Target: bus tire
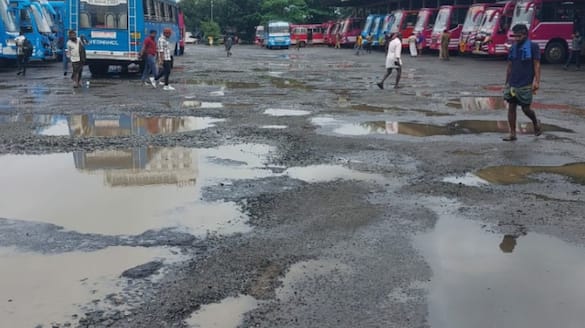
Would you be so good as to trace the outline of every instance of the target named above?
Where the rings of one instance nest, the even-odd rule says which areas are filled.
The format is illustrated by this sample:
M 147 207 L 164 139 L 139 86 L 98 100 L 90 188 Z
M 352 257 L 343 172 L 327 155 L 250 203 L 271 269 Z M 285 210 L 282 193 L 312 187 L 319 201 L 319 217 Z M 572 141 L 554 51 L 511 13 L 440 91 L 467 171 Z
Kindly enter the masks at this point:
M 567 47 L 563 42 L 559 41 L 551 41 L 545 48 L 544 56 L 546 61 L 550 64 L 562 64 L 566 60 L 567 52 Z
M 91 72 L 92 76 L 102 76 L 107 74 L 109 69 L 109 65 L 108 64 L 98 63 L 94 63 L 92 64 L 88 64 L 90 72 Z

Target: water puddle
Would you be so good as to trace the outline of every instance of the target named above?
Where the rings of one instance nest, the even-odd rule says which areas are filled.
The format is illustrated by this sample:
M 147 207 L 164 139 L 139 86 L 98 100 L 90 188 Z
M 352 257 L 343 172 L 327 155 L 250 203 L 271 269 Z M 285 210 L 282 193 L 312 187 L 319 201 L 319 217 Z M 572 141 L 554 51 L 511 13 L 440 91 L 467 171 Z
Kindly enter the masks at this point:
M 260 127 L 263 129 L 286 129 L 289 127 L 285 125 L 265 125 Z
M 322 182 L 326 182 L 338 180 L 343 180 L 376 181 L 381 182 L 386 179 L 380 175 L 360 172 L 342 166 L 334 165 L 310 165 L 312 166 L 300 167 L 293 167 L 286 170 L 284 174 L 292 178 L 304 181 L 309 183 Z
M 35 123 L 35 133 L 40 135 L 55 136 L 75 136 L 79 137 L 118 136 L 165 135 L 205 129 L 214 126 L 214 124 L 225 120 L 206 117 L 183 116 L 181 117 L 145 116 L 134 114 L 108 115 L 91 114 L 77 115 L 45 115 L 20 114 L 16 115 L 0 115 L 0 123 Z
M 482 179 L 476 175 L 471 173 L 468 173 L 462 176 L 456 176 L 446 177 L 441 181 L 449 183 L 458 184 L 477 187 L 489 184 L 489 182 L 483 179 Z
M 270 81 L 273 86 L 280 89 L 297 89 L 309 91 L 314 90 L 314 88 L 307 85 L 297 80 L 291 79 L 272 77 L 270 77 Z
M 292 265 L 282 280 L 282 286 L 276 290 L 276 297 L 281 301 L 285 302 L 299 296 L 296 291 L 307 289 L 307 285 L 319 281 L 322 276 L 327 276 L 329 280 L 332 275 L 346 274 L 351 273 L 351 268 L 347 265 L 337 260 L 311 260 L 307 261 L 299 262 Z
M 263 165 L 272 149 L 269 145 L 243 144 L 207 149 L 167 148 L 147 146 L 129 149 L 87 151 L 45 155 L 0 155 L 0 195 L 0 217 L 15 219 L 46 222 L 84 233 L 96 233 L 110 235 L 135 235 L 151 229 L 176 228 L 203 237 L 209 232 L 224 234 L 249 231 L 250 227 L 246 223 L 247 219 L 234 202 L 206 202 L 201 200 L 201 191 L 203 187 L 233 180 L 260 178 L 274 175 Z M 241 165 L 225 165 L 236 162 Z
M 265 115 L 275 116 L 279 117 L 280 116 L 304 116 L 309 115 L 312 113 L 309 111 L 303 110 L 283 109 L 266 109 L 264 112 Z
M 218 87 L 216 86 L 224 87 L 230 89 L 251 89 L 260 88 L 260 83 L 254 82 L 237 82 L 233 81 L 211 80 L 200 81 L 198 80 L 189 80 L 185 82 L 188 84 L 202 86 L 211 86 Z
M 507 110 L 508 106 L 507 104 L 501 96 L 485 96 L 477 97 L 465 96 L 465 97 L 449 99 L 446 104 L 449 107 L 456 109 L 462 109 L 466 111 L 475 111 L 498 110 Z M 533 102 L 530 108 L 542 110 L 578 110 L 577 107 L 566 104 L 557 104 L 549 103 Z
M 172 254 L 171 250 L 160 248 L 110 247 L 96 252 L 74 252 L 51 255 L 43 255 L 19 252 L 10 248 L 0 248 L 0 292 L 1 298 L 0 316 L 4 327 L 35 327 L 39 325 L 46 327 L 53 327 L 52 323 L 64 323 L 69 322 L 74 325 L 72 316 L 83 314 L 83 307 L 96 300 L 103 300 L 106 295 L 122 291 L 127 284 L 124 279 L 120 279 L 121 273 L 130 268 L 155 260 L 166 262 L 179 260 L 179 256 Z M 97 302 L 98 307 L 107 306 L 106 304 Z
M 585 269 L 585 254 L 584 249 L 545 235 L 521 231 L 500 234 L 487 232 L 482 223 L 464 219 L 444 210 L 432 231 L 415 237 L 413 242 L 421 251 L 433 272 L 428 295 L 430 327 L 470 328 L 516 327 L 520 328 L 581 327 L 585 321 L 585 288 L 582 282 Z
M 257 308 L 258 306 L 258 301 L 253 297 L 246 295 L 241 295 L 237 297 L 230 297 L 223 300 L 220 303 L 204 305 L 200 310 L 192 314 L 190 318 L 186 320 L 187 326 L 191 328 L 237 328 L 243 321 L 244 314 Z
M 585 163 L 572 163 L 560 166 L 502 166 L 488 167 L 480 170 L 475 174 L 480 178 L 491 183 L 505 185 L 527 183 L 533 181 L 530 177 L 531 175 L 542 174 L 552 174 L 561 175 L 569 178 L 572 182 L 585 185 Z
M 374 135 L 378 134 L 393 135 L 397 134 L 420 137 L 438 136 L 442 135 L 447 136 L 467 134 L 496 133 L 504 133 L 508 132 L 508 125 L 507 121 L 470 120 L 462 121 L 456 121 L 443 125 L 406 122 L 380 121 L 373 121 L 358 123 L 348 123 L 329 118 L 320 117 L 312 119 L 313 124 L 332 129 L 333 133 L 342 135 L 355 136 Z M 517 134 L 534 134 L 533 127 L 531 123 L 518 123 L 517 130 Z M 542 124 L 543 131 L 548 132 L 572 132 L 574 131 L 553 125 L 546 124 Z

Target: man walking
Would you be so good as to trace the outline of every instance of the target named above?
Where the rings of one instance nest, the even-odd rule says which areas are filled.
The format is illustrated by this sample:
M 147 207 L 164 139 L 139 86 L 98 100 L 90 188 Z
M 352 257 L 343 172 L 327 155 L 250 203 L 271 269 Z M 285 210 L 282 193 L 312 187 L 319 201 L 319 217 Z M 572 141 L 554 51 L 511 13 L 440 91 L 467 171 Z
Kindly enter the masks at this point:
M 72 73 L 71 78 L 73 82 L 73 87 L 77 88 L 81 87 L 81 79 L 85 58 L 85 51 L 83 43 L 77 36 L 75 31 L 70 30 L 68 34 L 69 39 L 67 42 L 67 56 L 72 64 Z
M 27 40 L 23 32 L 20 32 L 19 36 L 15 38 L 17 58 L 17 62 L 18 70 L 17 75 L 25 75 L 28 62 L 28 59 L 32 53 L 32 45 L 28 39 Z
M 506 84 L 504 90 L 504 98 L 508 103 L 508 114 L 509 136 L 503 139 L 505 141 L 513 141 L 517 140 L 516 131 L 516 111 L 518 104 L 526 116 L 529 117 L 533 124 L 535 137 L 541 135 L 542 129 L 540 124 L 537 119 L 534 111 L 530 108 L 533 94 L 539 89 L 540 77 L 540 50 L 538 45 L 527 38 L 528 32 L 526 25 L 522 24 L 517 24 L 512 28 L 513 36 L 515 42 L 509 51 L 506 75 Z
M 163 70 L 159 72 L 155 79 L 158 82 L 160 78 L 164 76 L 164 85 L 163 90 L 168 91 L 176 90 L 171 86 L 169 84 L 169 78 L 171 71 L 171 53 L 169 39 L 171 36 L 171 28 L 164 28 L 163 35 L 159 37 L 157 46 L 158 52 L 158 63 L 163 66 Z
M 395 70 L 396 68 L 397 74 L 394 87 L 395 89 L 399 88 L 399 82 L 401 77 L 402 65 L 401 56 L 402 48 L 401 33 L 396 33 L 392 35 L 390 43 L 388 45 L 388 49 L 386 59 L 386 72 L 381 82 L 377 83 L 377 85 L 380 89 L 384 89 L 384 82 L 391 74 L 394 68 Z
M 144 67 L 141 80 L 146 85 L 152 85 L 152 87 L 156 88 L 155 78 L 157 75 L 158 71 L 156 63 L 157 48 L 155 39 L 157 32 L 156 30 L 150 30 L 149 36 L 145 38 L 141 51 L 142 57 L 144 61 Z M 146 80 L 149 79 L 149 82 Z M 152 74 L 152 76 L 149 75 Z

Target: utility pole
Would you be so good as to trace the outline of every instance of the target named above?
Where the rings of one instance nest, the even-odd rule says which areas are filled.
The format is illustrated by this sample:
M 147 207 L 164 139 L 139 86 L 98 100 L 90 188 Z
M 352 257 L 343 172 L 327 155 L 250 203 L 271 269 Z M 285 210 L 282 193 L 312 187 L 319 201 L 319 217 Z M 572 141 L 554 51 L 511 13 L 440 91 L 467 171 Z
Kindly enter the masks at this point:
M 210 21 L 213 22 L 213 0 L 210 0 Z

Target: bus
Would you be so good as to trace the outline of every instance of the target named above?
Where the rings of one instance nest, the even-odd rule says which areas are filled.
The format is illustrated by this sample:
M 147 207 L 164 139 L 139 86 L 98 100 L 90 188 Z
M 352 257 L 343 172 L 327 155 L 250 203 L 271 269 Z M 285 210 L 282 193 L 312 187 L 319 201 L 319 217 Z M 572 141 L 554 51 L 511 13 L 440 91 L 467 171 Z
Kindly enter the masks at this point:
M 395 22 L 395 17 L 391 12 L 390 14 L 386 14 L 382 19 L 381 27 L 375 41 L 373 45 L 376 47 L 385 46 L 385 38 L 384 38 L 386 34 L 390 33 L 391 28 L 392 29 Z
M 0 58 L 3 62 L 8 61 L 16 60 L 16 44 L 14 39 L 18 36 L 19 32 L 19 28 L 15 17 L 15 13 L 9 7 L 8 0 L 0 0 Z
M 296 24 L 291 26 L 291 45 L 296 45 L 299 41 L 302 48 L 307 45 L 309 30 L 312 34 L 312 44 L 315 45 L 320 44 L 324 44 L 324 33 L 323 24 Z
M 67 34 L 65 27 L 65 23 L 64 19 L 65 15 L 65 10 L 64 1 L 54 0 L 48 2 L 51 7 L 53 11 L 52 18 L 53 22 L 58 26 L 56 45 L 56 49 L 61 49 L 57 53 L 57 58 L 64 55 L 64 46 L 66 42 Z
M 468 9 L 459 38 L 459 52 L 462 54 L 468 54 L 472 52 L 475 38 L 479 27 L 483 19 L 484 13 L 488 5 L 483 3 L 477 3 L 472 5 Z
M 364 21 L 362 18 L 354 17 L 349 17 L 344 19 L 343 19 L 339 28 L 339 31 L 341 38 L 340 42 L 341 46 L 348 46 L 353 47 L 357 39 L 357 36 L 360 35 L 362 29 L 362 25 Z
M 41 61 L 53 59 L 55 58 L 54 48 L 56 44 L 53 44 L 55 37 L 44 15 L 40 5 L 36 2 L 32 2 L 28 0 L 10 0 L 10 9 L 13 11 L 19 30 L 23 32 L 28 40 L 33 44 L 33 53 L 29 60 L 41 60 Z
M 290 23 L 284 21 L 273 21 L 268 23 L 265 29 L 264 45 L 268 49 L 281 48 L 288 49 L 291 44 Z
M 379 15 L 371 14 L 369 15 L 368 15 L 365 21 L 361 34 L 364 39 L 371 33 L 372 28 L 374 24 L 374 20 L 381 16 Z
M 414 10 L 396 10 L 391 13 L 394 17 L 394 22 L 391 27 L 389 31 L 391 33 L 401 33 L 402 37 L 402 42 L 403 48 L 408 48 L 408 38 L 412 35 L 417 19 L 418 15 L 418 11 Z
M 177 18 L 179 33 L 179 43 L 178 48 L 175 49 L 175 54 L 176 56 L 180 56 L 184 55 L 185 44 L 186 36 L 186 27 L 183 13 L 179 8 L 178 12 L 178 16 Z
M 413 33 L 420 33 L 424 37 L 425 41 L 424 48 L 426 48 L 430 46 L 433 27 L 434 22 L 435 22 L 438 10 L 437 8 L 421 8 L 418 13 L 417 20 L 414 28 Z
M 375 47 L 379 46 L 379 40 L 380 36 L 382 33 L 382 31 L 384 20 L 385 15 L 378 15 L 374 20 L 370 32 L 372 35 L 372 46 Z M 365 41 L 365 36 L 364 39 Z
M 514 11 L 515 1 L 509 1 L 490 5 L 486 10 L 474 41 L 473 42 L 473 46 L 472 53 L 476 55 L 503 56 L 507 54 L 508 50 L 506 46 L 507 39 L 507 35 L 511 22 Z
M 324 37 L 323 43 L 326 45 L 330 45 L 331 32 L 335 24 L 335 21 L 330 21 L 323 23 L 323 39 Z
M 125 74 L 131 64 L 142 64 L 142 60 L 139 55 L 143 40 L 148 36 L 150 30 L 157 30 L 157 37 L 161 35 L 165 28 L 170 28 L 172 32 L 170 42 L 172 61 L 174 61 L 174 54 L 179 45 L 178 2 L 173 0 L 66 0 L 66 28 L 75 31 L 79 37 L 83 37 L 87 40 L 86 51 L 86 62 L 93 76 L 107 74 L 110 66 L 119 66 Z
M 580 10 L 582 13 L 585 6 L 585 2 L 581 1 L 572 2 L 564 0 L 518 0 L 512 17 L 511 28 L 517 24 L 525 24 L 529 30 L 528 36 L 531 40 L 539 45 L 544 58 L 548 63 L 555 64 L 565 63 L 567 56 L 573 32 L 580 27 L 573 26 L 576 13 Z M 511 29 L 508 33 L 508 39 L 507 46 L 510 47 L 512 42 Z
M 336 45 L 337 37 L 339 30 L 341 26 L 341 21 L 335 21 L 328 32 L 328 38 L 327 36 L 328 41 L 327 45 L 332 47 Z
M 459 39 L 464 21 L 470 5 L 445 5 L 440 7 L 436 18 L 431 36 L 430 48 L 436 50 L 440 49 L 441 34 L 446 30 L 450 33 L 449 51 L 457 51 L 459 48 Z
M 256 45 L 261 46 L 263 45 L 264 35 L 264 26 L 262 25 L 258 25 L 260 26 L 256 26 L 255 31 L 255 41 L 254 41 Z

